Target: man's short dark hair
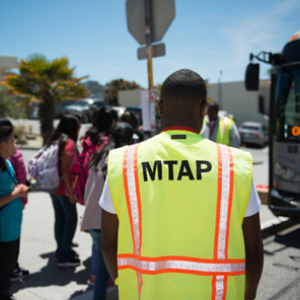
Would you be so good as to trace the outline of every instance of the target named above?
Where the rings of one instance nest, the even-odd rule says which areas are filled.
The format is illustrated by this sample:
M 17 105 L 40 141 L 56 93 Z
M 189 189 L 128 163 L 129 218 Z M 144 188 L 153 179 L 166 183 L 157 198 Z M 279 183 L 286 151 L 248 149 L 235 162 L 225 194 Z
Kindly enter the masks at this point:
M 175 72 L 170 75 L 164 82 L 162 86 L 161 93 L 160 95 L 161 99 L 179 99 L 185 101 L 201 101 L 201 105 L 205 105 L 207 95 L 206 84 L 201 76 L 195 72 L 187 69 L 182 69 Z
M 9 137 L 10 134 L 13 133 L 13 126 L 9 119 L 5 118 L 0 118 L 0 142 L 6 142 Z

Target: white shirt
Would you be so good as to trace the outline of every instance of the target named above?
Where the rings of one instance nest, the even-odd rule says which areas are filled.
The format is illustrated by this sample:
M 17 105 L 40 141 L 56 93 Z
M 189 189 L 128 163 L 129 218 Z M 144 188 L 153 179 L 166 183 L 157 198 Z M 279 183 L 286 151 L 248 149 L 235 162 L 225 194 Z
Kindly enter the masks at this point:
M 250 195 L 249 197 L 247 206 L 244 217 L 249 217 L 259 212 L 262 206 L 262 204 L 257 192 L 253 179 L 252 180 L 252 185 Z M 99 205 L 106 211 L 112 214 L 116 214 L 116 211 L 113 202 L 107 178 L 106 179 L 102 194 L 99 201 Z

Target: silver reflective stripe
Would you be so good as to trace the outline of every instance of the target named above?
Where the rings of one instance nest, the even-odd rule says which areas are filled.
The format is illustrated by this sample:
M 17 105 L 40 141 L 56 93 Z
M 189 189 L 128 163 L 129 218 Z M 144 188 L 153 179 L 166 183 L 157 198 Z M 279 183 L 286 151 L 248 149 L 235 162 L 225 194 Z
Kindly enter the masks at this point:
M 187 271 L 210 272 L 218 274 L 219 273 L 228 273 L 228 275 L 233 272 L 245 272 L 245 263 L 211 263 L 195 262 L 179 260 L 146 261 L 140 260 L 133 258 L 118 258 L 118 267 L 129 267 L 127 268 L 133 267 L 142 271 L 161 271 L 169 269 Z
M 140 255 L 140 236 L 141 234 L 139 228 L 139 215 L 140 213 L 138 207 L 138 203 L 136 189 L 136 182 L 138 182 L 138 178 L 135 178 L 134 165 L 134 156 L 137 145 L 133 145 L 129 147 L 127 155 L 127 179 L 128 189 L 132 218 L 134 241 L 135 248 L 134 251 L 136 255 Z M 138 287 L 139 299 L 141 298 L 142 276 L 140 272 L 137 272 L 138 280 Z
M 224 276 L 222 275 L 220 275 L 216 277 L 216 295 L 215 300 L 221 300 L 223 299 L 224 287 Z
M 137 146 L 136 145 L 131 145 L 127 154 L 127 179 L 128 187 L 130 202 L 132 216 L 134 240 L 135 247 L 134 251 L 136 255 L 139 255 L 140 245 L 139 219 L 139 214 L 137 198 L 136 189 L 134 166 L 134 156 L 135 150 Z
M 222 138 L 224 138 L 225 134 L 226 127 L 228 119 L 227 117 L 224 117 L 223 121 L 222 124 L 223 122 L 222 131 Z
M 222 187 L 221 192 L 220 215 L 219 225 L 218 248 L 218 259 L 225 259 L 226 234 L 227 229 L 228 211 L 229 200 L 230 182 L 230 161 L 229 156 L 228 147 L 223 145 L 219 145 L 220 147 L 222 159 Z

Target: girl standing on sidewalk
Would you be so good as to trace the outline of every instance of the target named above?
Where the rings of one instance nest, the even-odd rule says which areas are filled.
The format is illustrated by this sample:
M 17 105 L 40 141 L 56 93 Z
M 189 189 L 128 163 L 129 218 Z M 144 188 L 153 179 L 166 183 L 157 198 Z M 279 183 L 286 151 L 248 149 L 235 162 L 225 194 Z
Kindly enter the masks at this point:
M 55 212 L 55 223 L 54 230 L 57 247 L 55 258 L 59 267 L 75 267 L 79 265 L 80 261 L 78 255 L 71 247 L 73 238 L 75 234 L 77 223 L 77 215 L 76 204 L 72 193 L 72 189 L 70 168 L 78 153 L 76 146 L 80 125 L 77 118 L 71 114 L 65 114 L 62 117 L 57 127 L 54 131 L 47 144 L 48 147 L 55 143 L 58 143 L 59 151 L 59 173 L 62 178 L 59 188 L 52 194 L 50 194 Z
M 94 287 L 94 299 L 100 300 L 104 300 L 106 296 L 107 285 L 110 277 L 105 265 L 102 254 L 101 247 L 101 208 L 99 204 L 99 200 L 102 193 L 103 188 L 107 171 L 107 162 L 108 154 L 110 150 L 131 144 L 133 132 L 132 126 L 124 122 L 119 122 L 111 129 L 111 137 L 108 143 L 100 150 L 93 155 L 90 162 L 89 176 L 86 187 L 85 198 L 85 203 L 86 207 L 82 221 L 81 231 L 85 231 L 89 230 L 94 243 L 97 256 L 98 263 L 96 279 Z
M 19 246 L 22 218 L 22 210 L 23 206 L 20 197 L 27 197 L 28 187 L 23 184 L 18 184 L 12 165 L 7 159 L 9 157 L 15 155 L 15 146 L 12 126 L 7 126 L 6 119 L 0 121 L 0 300 L 8 300 L 13 299 L 9 294 L 12 274 L 17 262 L 19 251 Z

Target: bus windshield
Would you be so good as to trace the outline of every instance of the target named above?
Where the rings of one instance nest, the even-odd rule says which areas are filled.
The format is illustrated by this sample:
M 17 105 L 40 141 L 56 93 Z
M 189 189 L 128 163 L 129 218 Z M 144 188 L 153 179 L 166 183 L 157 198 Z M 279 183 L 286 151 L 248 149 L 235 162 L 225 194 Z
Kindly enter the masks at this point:
M 300 66 L 296 65 L 288 68 L 281 69 L 278 73 L 275 102 L 275 115 L 276 119 L 275 124 L 275 135 L 277 140 L 285 141 L 289 141 L 300 142 Z

